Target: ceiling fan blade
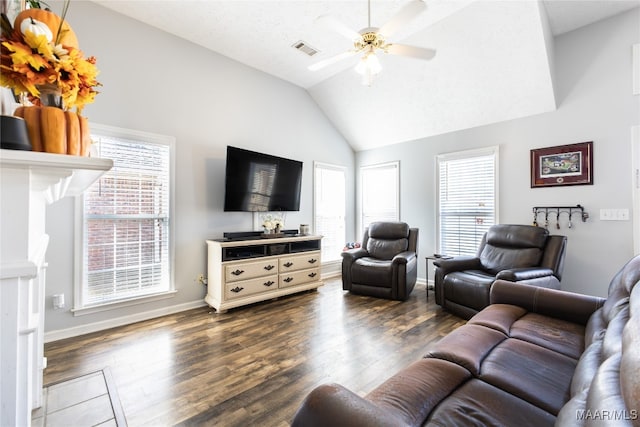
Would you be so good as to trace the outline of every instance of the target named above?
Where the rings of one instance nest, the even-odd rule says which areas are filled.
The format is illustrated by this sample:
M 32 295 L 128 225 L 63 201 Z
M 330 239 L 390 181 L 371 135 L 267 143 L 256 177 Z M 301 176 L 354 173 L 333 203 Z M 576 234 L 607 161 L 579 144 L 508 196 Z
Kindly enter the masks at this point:
M 379 29 L 379 33 L 383 35 L 386 38 L 391 37 L 395 32 L 408 23 L 419 14 L 427 9 L 426 3 L 422 0 L 412 0 L 405 5 L 385 24 Z
M 329 14 L 319 16 L 315 21 L 315 22 L 342 35 L 348 39 L 352 42 L 361 38 L 362 37 L 357 31 L 353 30 L 347 26 L 342 22 L 333 16 Z
M 311 71 L 316 71 L 338 62 L 343 59 L 350 57 L 356 54 L 358 52 L 354 50 L 350 50 L 345 52 L 315 63 L 307 67 Z
M 432 59 L 436 55 L 436 50 L 432 49 L 412 46 L 400 44 L 390 44 L 384 47 L 384 51 L 390 54 L 428 60 Z

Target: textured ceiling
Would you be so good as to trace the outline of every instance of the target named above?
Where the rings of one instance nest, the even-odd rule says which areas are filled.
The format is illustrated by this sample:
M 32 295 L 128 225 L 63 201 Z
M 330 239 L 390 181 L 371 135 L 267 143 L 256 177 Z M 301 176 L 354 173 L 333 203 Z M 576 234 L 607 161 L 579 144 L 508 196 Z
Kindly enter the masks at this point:
M 134 18 L 307 89 L 337 128 L 357 151 L 548 111 L 556 109 L 548 54 L 552 54 L 552 37 L 640 5 L 640 0 L 546 0 L 542 3 L 532 0 L 425 0 L 429 8 L 393 37 L 392 41 L 437 49 L 434 60 L 424 61 L 380 54 L 383 69 L 371 87 L 363 87 L 352 69 L 359 58 L 353 57 L 316 72 L 306 69 L 310 64 L 345 51 L 351 47 L 349 40 L 314 22 L 319 15 L 330 14 L 357 31 L 367 26 L 367 2 L 330 0 L 223 0 L 197 1 L 93 0 L 105 7 Z M 371 5 L 371 25 L 380 27 L 405 5 L 407 0 L 372 0 Z M 291 46 L 301 40 L 319 50 L 318 54 L 308 57 Z

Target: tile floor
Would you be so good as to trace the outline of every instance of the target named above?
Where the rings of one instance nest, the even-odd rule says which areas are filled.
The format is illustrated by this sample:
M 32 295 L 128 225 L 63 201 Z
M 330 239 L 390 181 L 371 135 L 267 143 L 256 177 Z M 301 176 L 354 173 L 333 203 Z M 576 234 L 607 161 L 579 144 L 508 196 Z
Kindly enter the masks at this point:
M 43 406 L 32 413 L 32 426 L 37 427 L 71 426 L 78 427 L 100 426 L 105 427 L 122 427 L 126 425 L 117 395 L 114 391 L 114 387 L 109 385 L 109 371 L 99 371 L 70 380 L 50 385 L 44 388 L 43 395 Z

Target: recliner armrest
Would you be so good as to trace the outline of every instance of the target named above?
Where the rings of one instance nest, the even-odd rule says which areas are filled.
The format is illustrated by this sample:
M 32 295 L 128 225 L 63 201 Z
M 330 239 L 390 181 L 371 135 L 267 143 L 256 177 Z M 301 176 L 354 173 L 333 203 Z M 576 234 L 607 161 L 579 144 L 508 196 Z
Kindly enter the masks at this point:
M 416 253 L 411 251 L 405 251 L 395 255 L 391 262 L 395 263 L 406 264 L 410 262 L 414 259 L 416 258 Z
M 339 384 L 325 384 L 316 388 L 307 396 L 295 415 L 291 425 L 293 427 L 351 426 L 355 427 L 382 426 L 399 426 L 404 423 L 392 416 L 389 412 L 352 392 Z
M 490 304 L 506 304 L 518 306 L 532 312 L 576 323 L 585 325 L 592 314 L 605 303 L 605 299 L 598 297 L 557 290 L 500 280 L 496 280 L 490 289 Z
M 548 268 L 533 267 L 531 268 L 520 268 L 504 270 L 500 271 L 496 276 L 496 279 L 500 279 L 509 281 L 514 282 L 525 280 L 529 280 L 553 275 L 553 270 Z
M 462 257 L 456 257 L 449 259 L 438 259 L 434 260 L 433 264 L 441 270 L 443 276 L 449 273 L 454 271 L 473 270 L 477 270 L 482 268 L 480 258 L 476 257 L 460 256 Z
M 345 261 L 346 260 L 352 262 L 358 259 L 363 257 L 368 256 L 368 252 L 366 249 L 360 248 L 356 248 L 358 249 L 353 249 L 345 251 L 342 252 L 341 255 Z

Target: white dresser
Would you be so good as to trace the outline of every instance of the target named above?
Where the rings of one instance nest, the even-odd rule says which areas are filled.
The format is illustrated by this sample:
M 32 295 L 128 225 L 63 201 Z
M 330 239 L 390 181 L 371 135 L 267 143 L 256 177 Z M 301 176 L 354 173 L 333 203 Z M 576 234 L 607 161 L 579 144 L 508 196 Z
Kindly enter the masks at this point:
M 272 239 L 253 238 L 238 240 L 207 240 L 208 252 L 208 290 L 205 301 L 218 312 L 223 312 L 229 309 L 294 293 L 317 288 L 322 285 L 320 278 L 321 254 L 321 236 L 292 236 Z

